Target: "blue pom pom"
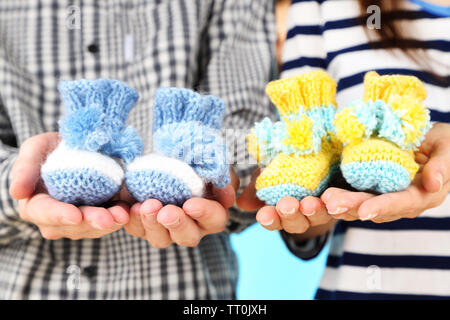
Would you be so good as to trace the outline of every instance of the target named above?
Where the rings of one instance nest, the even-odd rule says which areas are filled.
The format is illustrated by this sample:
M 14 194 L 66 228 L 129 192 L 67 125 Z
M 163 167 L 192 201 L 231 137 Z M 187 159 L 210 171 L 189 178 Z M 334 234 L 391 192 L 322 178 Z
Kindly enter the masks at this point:
M 121 132 L 114 137 L 109 144 L 107 144 L 103 150 L 104 153 L 114 157 L 122 158 L 126 164 L 131 163 L 137 156 L 141 155 L 144 147 L 142 139 L 134 128 L 130 126 L 128 126 Z
M 75 81 L 61 81 L 58 87 L 66 110 L 66 116 L 59 121 L 60 134 L 70 148 L 99 152 L 111 156 L 118 156 L 129 162 L 142 152 L 142 142 L 136 131 L 131 128 L 126 128 L 126 121 L 129 112 L 139 98 L 137 92 L 121 81 L 108 79 L 88 80 L 83 79 Z
M 191 166 L 201 177 L 219 187 L 223 187 L 230 182 L 229 171 L 229 167 L 227 161 L 227 150 L 220 131 L 216 130 L 197 122 L 183 122 L 179 123 L 166 124 L 156 131 L 153 136 L 154 142 L 154 150 L 169 157 L 181 160 Z

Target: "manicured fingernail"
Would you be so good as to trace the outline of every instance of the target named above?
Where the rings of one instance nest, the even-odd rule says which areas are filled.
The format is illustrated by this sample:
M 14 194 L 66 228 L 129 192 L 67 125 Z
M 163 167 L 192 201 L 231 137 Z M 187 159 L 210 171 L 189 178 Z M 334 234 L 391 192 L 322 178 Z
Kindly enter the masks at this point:
M 342 207 L 337 207 L 335 211 L 329 211 L 330 216 L 331 215 L 335 215 L 344 213 L 348 211 L 348 208 Z
M 274 220 L 273 218 L 272 220 L 266 221 L 260 221 L 260 224 L 264 226 L 269 226 L 273 224 Z
M 440 186 L 439 188 L 439 192 L 442 191 L 443 185 L 443 178 L 442 174 L 438 173 L 436 177 L 437 181 L 438 181 Z
M 285 209 L 279 209 L 280 213 L 282 213 L 284 215 L 291 215 L 295 213 L 296 211 L 296 209 L 294 208 L 292 208 L 287 210 Z
M 361 220 L 364 221 L 370 220 L 376 217 L 377 215 L 378 217 L 378 213 L 372 213 L 370 214 L 366 217 L 361 217 Z
M 65 225 L 75 225 L 79 223 L 77 222 L 76 222 L 66 218 L 67 217 L 62 217 L 61 219 L 61 223 Z
M 311 211 L 313 212 L 304 212 L 302 213 L 306 216 L 312 216 L 316 214 L 316 211 Z

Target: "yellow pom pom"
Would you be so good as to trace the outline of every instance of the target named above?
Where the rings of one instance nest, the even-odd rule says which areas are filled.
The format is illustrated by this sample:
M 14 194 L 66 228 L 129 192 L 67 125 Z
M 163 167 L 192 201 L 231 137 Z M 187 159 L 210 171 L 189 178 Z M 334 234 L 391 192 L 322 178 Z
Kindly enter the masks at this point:
M 287 138 L 283 139 L 282 143 L 286 145 L 292 146 L 301 151 L 309 150 L 313 148 L 313 135 L 312 128 L 313 124 L 312 119 L 305 115 L 302 115 L 300 120 L 296 120 L 290 121 L 285 118 L 287 134 Z
M 337 113 L 335 118 L 333 122 L 335 126 L 337 138 L 343 143 L 352 145 L 355 144 L 360 143 L 363 139 L 365 132 L 365 127 L 358 119 L 353 113 L 353 107 L 348 107 Z
M 364 97 L 364 101 L 373 100 L 371 101 L 382 100 L 387 102 L 391 96 L 411 96 L 418 100 L 423 101 L 426 97 L 426 90 L 424 85 L 417 77 L 401 75 L 387 75 L 381 76 L 377 73 L 373 71 L 366 73 L 363 84 L 365 88 Z
M 391 96 L 388 101 L 388 103 L 397 114 L 400 115 L 400 118 L 403 122 L 403 131 L 405 135 L 405 144 L 414 144 L 420 140 L 427 125 L 429 119 L 428 112 L 425 106 L 422 102 L 411 96 Z
M 300 106 L 305 111 L 309 110 L 315 107 L 323 106 L 336 105 L 335 97 L 336 93 L 336 83 L 327 73 L 321 70 L 317 70 L 301 74 L 293 77 L 270 82 L 266 87 L 266 93 L 277 108 L 281 115 L 298 114 Z

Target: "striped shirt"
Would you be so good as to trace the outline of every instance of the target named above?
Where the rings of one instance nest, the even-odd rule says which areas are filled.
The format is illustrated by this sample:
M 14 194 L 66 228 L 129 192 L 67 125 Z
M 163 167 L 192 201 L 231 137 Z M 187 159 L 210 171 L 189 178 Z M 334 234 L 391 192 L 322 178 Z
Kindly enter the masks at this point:
M 432 69 L 446 81 L 441 81 L 409 59 L 397 49 L 372 49 L 364 27 L 359 24 L 360 8 L 357 0 L 335 0 L 307 1 L 297 0 L 292 3 L 288 16 L 288 35 L 283 51 L 283 68 L 282 77 L 289 77 L 311 68 L 322 68 L 329 72 L 338 83 L 337 102 L 342 106 L 363 96 L 363 76 L 367 71 L 374 70 L 381 74 L 397 73 L 417 76 L 426 84 L 428 96 L 425 102 L 430 109 L 433 121 L 450 122 L 450 17 L 447 9 L 417 1 L 404 1 L 405 6 L 394 15 L 401 20 L 402 26 L 421 48 L 425 51 Z M 439 208 L 428 210 L 415 219 L 403 219 L 389 223 L 376 224 L 369 221 L 339 222 L 330 238 L 330 250 L 325 271 L 316 296 L 320 299 L 423 298 L 450 297 L 450 196 Z M 292 242 L 286 241 L 288 245 L 301 258 L 311 258 L 324 245 L 315 239 L 315 248 L 309 249 L 310 257 L 300 248 L 293 248 Z
M 112 1 L 72 0 L 0 0 L 0 299 L 234 299 L 237 276 L 237 263 L 226 233 L 206 236 L 198 247 L 190 248 L 173 245 L 163 250 L 151 247 L 147 241 L 136 238 L 121 230 L 100 238 L 75 241 L 64 239 L 53 241 L 43 239 L 36 227 L 20 219 L 16 202 L 9 195 L 10 171 L 22 142 L 33 135 L 56 130 L 63 110 L 57 90 L 58 80 L 109 78 L 122 80 L 138 90 L 140 97 L 127 122 L 135 127 L 143 138 L 147 152 L 151 149 L 152 96 L 158 87 L 186 87 L 213 94 L 223 99 L 227 105 L 224 127 L 232 129 L 250 128 L 255 121 L 271 113 L 269 101 L 264 94 L 265 84 L 270 80 L 273 70 L 275 40 L 273 2 L 245 0 L 118 0 Z M 254 215 L 244 214 L 232 209 L 227 232 L 236 231 L 254 221 Z M 245 145 L 232 143 L 230 152 L 242 157 Z M 236 167 L 238 173 L 244 178 L 254 169 L 244 164 Z M 240 163 L 246 163 L 241 159 L 234 159 Z

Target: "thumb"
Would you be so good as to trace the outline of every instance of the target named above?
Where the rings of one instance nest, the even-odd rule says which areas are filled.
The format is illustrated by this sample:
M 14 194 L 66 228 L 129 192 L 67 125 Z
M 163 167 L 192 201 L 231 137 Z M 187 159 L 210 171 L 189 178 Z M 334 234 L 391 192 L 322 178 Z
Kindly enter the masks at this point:
M 34 136 L 26 140 L 21 147 L 17 158 L 11 170 L 12 181 L 9 190 L 12 197 L 16 199 L 24 199 L 30 197 L 34 192 L 40 177 L 40 170 L 42 162 L 45 161 L 46 155 L 55 148 L 58 142 L 58 133 L 52 132 Z
M 430 157 L 428 161 L 425 165 L 423 169 L 423 185 L 425 189 L 429 192 L 439 192 L 442 188 L 450 179 L 450 141 L 447 139 L 438 139 L 433 143 L 431 152 Z
M 265 202 L 262 201 L 257 198 L 255 186 L 256 180 L 260 173 L 260 169 L 257 169 L 253 172 L 250 184 L 247 186 L 237 200 L 237 206 L 242 209 L 246 211 L 254 211 L 264 206 Z

